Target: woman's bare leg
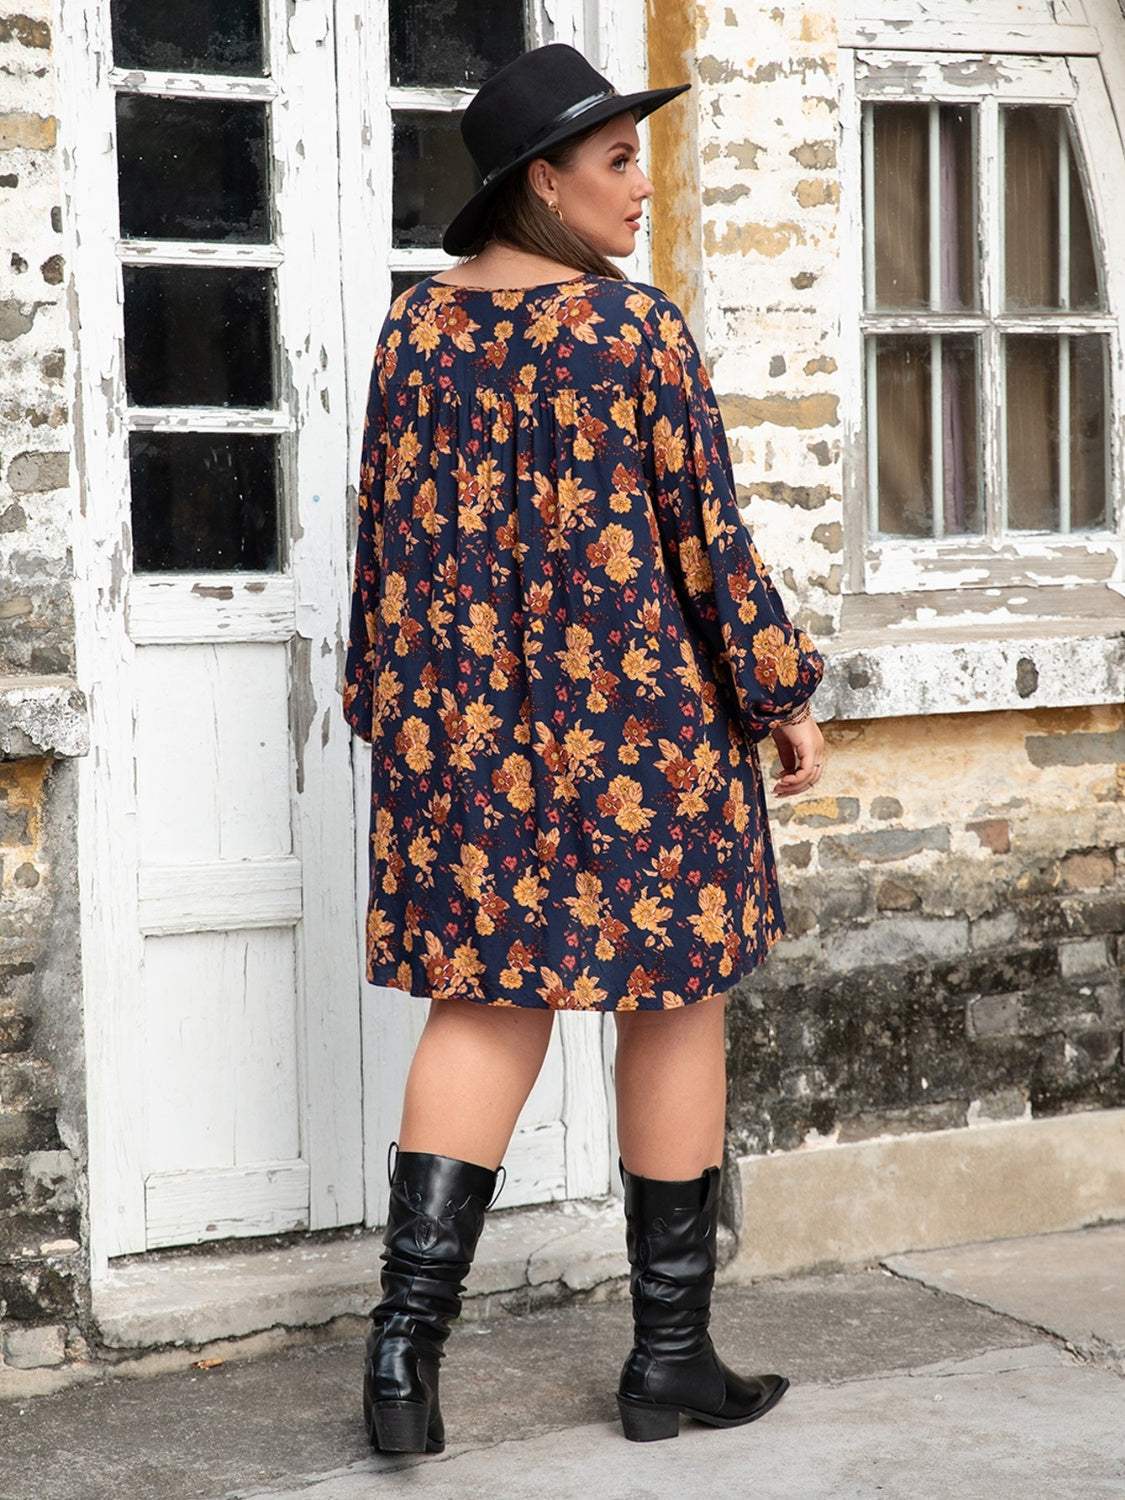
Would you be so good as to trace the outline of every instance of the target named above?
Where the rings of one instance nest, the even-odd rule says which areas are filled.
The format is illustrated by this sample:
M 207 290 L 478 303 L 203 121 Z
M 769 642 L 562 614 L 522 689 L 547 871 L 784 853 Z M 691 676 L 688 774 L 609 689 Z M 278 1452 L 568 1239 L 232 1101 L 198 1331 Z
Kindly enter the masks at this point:
M 502 1160 L 519 1115 L 537 1077 L 550 1040 L 555 1010 L 490 1005 L 456 998 L 431 999 L 427 1021 L 417 1044 L 406 1083 L 398 1142 L 401 1150 L 433 1152 L 496 1169 Z
M 616 1012 L 615 1084 L 619 1148 L 624 1167 L 633 1174 L 676 1181 L 699 1176 L 708 1166 L 722 1163 L 726 1112 L 725 994 L 673 1010 Z

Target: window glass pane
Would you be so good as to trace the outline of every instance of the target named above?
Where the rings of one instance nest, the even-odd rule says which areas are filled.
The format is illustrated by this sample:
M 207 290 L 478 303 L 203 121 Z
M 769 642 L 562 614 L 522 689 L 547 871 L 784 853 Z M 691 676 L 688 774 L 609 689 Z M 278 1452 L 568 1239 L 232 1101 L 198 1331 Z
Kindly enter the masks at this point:
M 944 534 L 981 534 L 985 528 L 978 441 L 978 408 L 977 339 L 972 336 L 942 336 L 939 340 L 942 360 L 941 463 L 943 505 L 942 512 Z
M 129 265 L 123 266 L 126 389 L 129 402 L 135 405 L 213 405 L 271 407 L 275 404 L 273 360 L 273 273 L 268 269 Z
M 977 252 L 976 185 L 974 134 L 975 109 L 942 104 L 938 110 L 939 209 L 941 222 L 940 251 L 940 309 L 950 311 L 974 309 L 979 306 Z
M 1005 305 L 1008 309 L 1055 309 L 1066 306 L 1091 308 L 1100 305 L 1090 223 L 1079 169 L 1071 140 L 1067 110 L 1053 106 L 1020 105 L 1002 108 L 1004 141 Z
M 874 106 L 874 246 L 867 249 L 874 255 L 875 299 L 878 307 L 919 308 L 929 305 L 928 105 Z
M 1069 276 L 1070 306 L 1075 309 L 1099 309 L 1104 305 L 1100 292 L 1097 265 L 1091 231 L 1091 221 L 1085 201 L 1085 190 L 1081 175 L 1072 157 L 1072 165 L 1069 174 L 1069 207 L 1070 253 Z
M 1106 427 L 1108 348 L 1104 335 L 1043 335 L 1011 335 L 1006 340 L 1007 390 L 1008 525 L 1011 530 L 1079 530 L 1106 526 L 1108 513 Z M 1064 487 L 1069 499 L 1069 525 L 1065 524 L 1059 499 Z
M 1084 335 L 1067 338 L 1070 358 L 1070 389 L 1071 459 L 1070 463 L 1071 529 L 1103 528 L 1109 526 L 1107 444 L 1108 376 L 1110 361 L 1108 338 L 1102 335 Z
M 395 246 L 438 248 L 446 225 L 480 183 L 480 178 L 460 136 L 458 115 L 430 112 L 402 112 L 395 115 L 393 135 L 393 230 Z
M 1004 187 L 1006 302 L 1007 307 L 1041 308 L 1058 306 L 1058 235 L 1058 130 L 1055 110 L 1045 107 L 1028 106 L 1004 108 Z
M 942 534 L 981 534 L 984 525 L 978 435 L 977 339 L 971 335 L 934 335 L 876 336 L 876 392 L 868 392 L 868 400 L 875 400 L 879 536 L 935 536 L 933 497 L 936 483 L 940 490 Z M 940 362 L 940 415 L 935 412 L 933 378 L 936 357 Z
M 974 162 L 974 107 L 926 103 L 872 106 L 874 242 L 866 247 L 866 254 L 874 258 L 875 305 L 880 308 L 960 310 L 978 307 L 976 248 L 976 192 Z M 931 169 L 936 173 L 938 224 L 932 224 Z M 935 248 L 938 264 L 932 267 Z
M 113 62 L 117 67 L 163 71 L 263 75 L 265 71 L 261 0 L 194 0 L 190 5 L 181 0 L 111 0 Z
M 390 36 L 391 84 L 401 86 L 456 87 L 479 86 L 493 71 L 524 51 L 528 44 L 525 38 L 523 0 L 490 0 L 486 5 L 477 0 L 390 0 Z
M 876 389 L 878 516 L 877 530 L 881 535 L 926 536 L 932 535 L 931 479 L 930 342 L 927 337 L 908 336 L 876 337 Z
M 273 570 L 278 568 L 278 435 L 272 434 L 156 432 L 130 433 L 130 472 L 135 572 L 198 569 L 221 570 Z
M 1007 517 L 1009 529 L 1055 530 L 1059 524 L 1058 489 L 1059 392 L 1058 379 L 1058 337 L 1053 335 L 1013 335 L 1006 338 L 1006 401 L 1008 492 Z
M 203 239 L 230 242 L 269 242 L 270 230 L 267 165 L 267 106 L 254 102 L 183 99 L 119 92 L 116 99 L 121 233 L 127 237 Z

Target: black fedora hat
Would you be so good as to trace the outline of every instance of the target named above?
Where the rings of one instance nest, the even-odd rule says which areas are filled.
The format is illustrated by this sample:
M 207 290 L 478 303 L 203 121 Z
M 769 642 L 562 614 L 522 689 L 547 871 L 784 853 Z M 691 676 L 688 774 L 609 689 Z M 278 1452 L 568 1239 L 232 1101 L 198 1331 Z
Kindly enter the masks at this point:
M 483 83 L 464 111 L 460 126 L 464 142 L 483 179 L 481 185 L 450 221 L 443 235 L 442 250 L 451 255 L 461 254 L 482 230 L 496 189 L 519 167 L 561 141 L 627 110 L 639 120 L 692 86 L 688 83 L 622 94 L 574 48 L 564 43 L 549 43 L 523 53 L 499 69 Z

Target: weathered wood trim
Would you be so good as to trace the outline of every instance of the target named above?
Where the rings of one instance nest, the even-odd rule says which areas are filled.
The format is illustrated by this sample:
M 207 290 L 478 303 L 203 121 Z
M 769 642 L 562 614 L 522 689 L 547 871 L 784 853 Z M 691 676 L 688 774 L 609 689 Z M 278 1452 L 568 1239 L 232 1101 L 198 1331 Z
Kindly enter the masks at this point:
M 1019 27 L 981 23 L 914 22 L 908 30 L 887 26 L 883 20 L 871 19 L 841 24 L 840 46 L 858 49 L 887 48 L 928 51 L 936 49 L 1034 55 L 1096 55 L 1099 49 L 1098 34 L 1094 28 L 1086 26 L 1023 25 Z

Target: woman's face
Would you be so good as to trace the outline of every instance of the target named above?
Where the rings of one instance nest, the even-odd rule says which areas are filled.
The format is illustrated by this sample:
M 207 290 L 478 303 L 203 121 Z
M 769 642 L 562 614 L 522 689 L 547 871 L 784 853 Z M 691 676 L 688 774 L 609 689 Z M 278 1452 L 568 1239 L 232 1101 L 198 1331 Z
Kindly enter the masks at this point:
M 583 141 L 569 168 L 558 170 L 540 159 L 531 164 L 531 183 L 547 203 L 556 200 L 564 223 L 606 256 L 621 256 L 633 253 L 644 200 L 654 194 L 654 186 L 638 164 L 639 138 L 632 112 L 626 111 L 610 119 Z

